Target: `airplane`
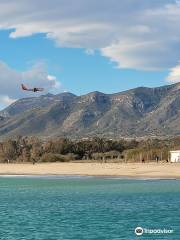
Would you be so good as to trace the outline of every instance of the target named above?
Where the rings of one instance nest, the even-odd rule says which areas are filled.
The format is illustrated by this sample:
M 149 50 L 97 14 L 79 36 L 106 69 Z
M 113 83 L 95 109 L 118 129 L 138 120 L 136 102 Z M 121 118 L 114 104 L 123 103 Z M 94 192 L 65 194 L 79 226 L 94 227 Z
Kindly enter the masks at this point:
M 22 90 L 27 91 L 37 92 L 40 91 L 44 91 L 44 88 L 39 88 L 35 87 L 31 89 L 27 88 L 24 84 L 21 84 Z

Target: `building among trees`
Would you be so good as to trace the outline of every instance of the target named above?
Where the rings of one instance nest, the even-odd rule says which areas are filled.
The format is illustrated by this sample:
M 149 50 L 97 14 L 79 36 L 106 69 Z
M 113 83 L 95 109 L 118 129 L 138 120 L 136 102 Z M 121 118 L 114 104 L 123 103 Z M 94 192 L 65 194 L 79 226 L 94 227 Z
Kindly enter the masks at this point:
M 170 161 L 173 162 L 180 162 L 180 150 L 173 150 L 175 151 L 170 151 Z

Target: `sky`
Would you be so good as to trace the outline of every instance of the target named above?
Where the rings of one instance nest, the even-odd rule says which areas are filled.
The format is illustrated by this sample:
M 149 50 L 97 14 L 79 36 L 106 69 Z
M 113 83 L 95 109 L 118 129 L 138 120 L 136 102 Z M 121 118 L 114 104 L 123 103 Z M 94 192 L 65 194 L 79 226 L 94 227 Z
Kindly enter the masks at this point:
M 0 0 L 0 109 L 4 108 L 15 101 L 20 98 L 37 95 L 21 91 L 20 84 L 23 83 L 29 87 L 41 87 L 45 88 L 45 93 L 50 92 L 55 94 L 66 91 L 79 95 L 94 91 L 98 91 L 106 93 L 114 93 L 141 86 L 152 87 L 175 83 L 180 81 L 180 30 L 179 26 L 180 18 L 180 1 L 170 0 L 103 0 L 99 1 L 95 0 L 18 0 Z

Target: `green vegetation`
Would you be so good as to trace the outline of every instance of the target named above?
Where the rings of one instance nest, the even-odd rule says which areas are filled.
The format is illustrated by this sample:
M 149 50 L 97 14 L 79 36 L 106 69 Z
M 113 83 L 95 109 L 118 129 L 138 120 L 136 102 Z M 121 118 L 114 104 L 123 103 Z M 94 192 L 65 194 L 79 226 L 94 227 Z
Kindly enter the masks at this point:
M 111 160 L 122 162 L 130 162 L 153 161 L 157 160 L 157 155 L 159 160 L 168 160 L 169 150 L 180 149 L 180 137 L 173 138 L 169 139 L 161 139 L 133 140 L 127 140 L 123 139 L 119 140 L 113 140 L 98 138 L 77 140 L 73 140 L 65 139 L 61 138 L 51 139 L 44 141 L 41 139 L 34 137 L 19 137 L 14 140 L 7 140 L 1 143 L 0 144 L 0 162 L 33 162 L 31 163 L 40 162 L 64 162 L 80 160 L 98 160 L 102 161 Z

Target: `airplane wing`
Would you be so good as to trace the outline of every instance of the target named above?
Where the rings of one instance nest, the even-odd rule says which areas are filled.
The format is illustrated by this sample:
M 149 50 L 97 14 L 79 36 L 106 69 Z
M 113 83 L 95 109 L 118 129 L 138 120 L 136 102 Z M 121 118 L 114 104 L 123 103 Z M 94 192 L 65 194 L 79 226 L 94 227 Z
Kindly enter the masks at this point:
M 44 91 L 44 88 L 37 88 L 38 91 Z

